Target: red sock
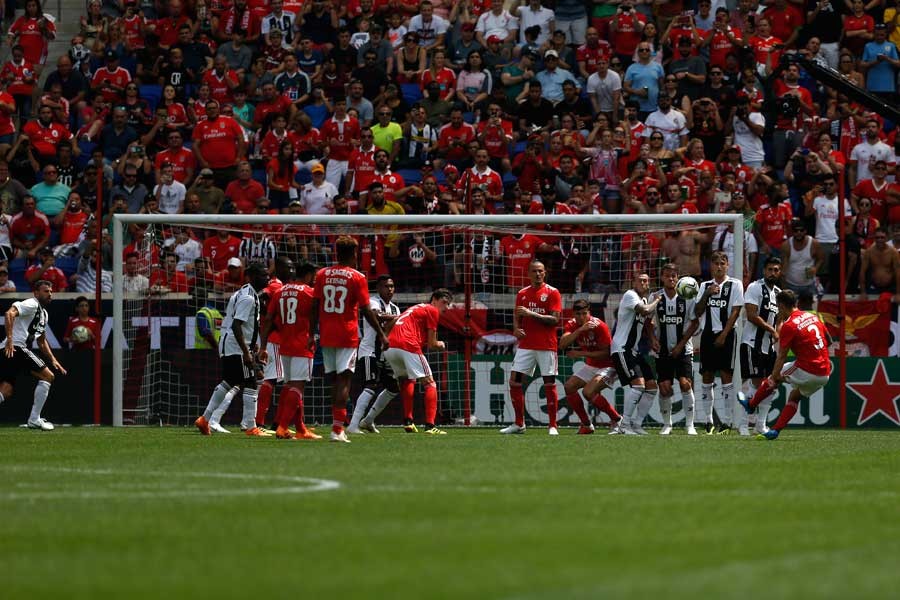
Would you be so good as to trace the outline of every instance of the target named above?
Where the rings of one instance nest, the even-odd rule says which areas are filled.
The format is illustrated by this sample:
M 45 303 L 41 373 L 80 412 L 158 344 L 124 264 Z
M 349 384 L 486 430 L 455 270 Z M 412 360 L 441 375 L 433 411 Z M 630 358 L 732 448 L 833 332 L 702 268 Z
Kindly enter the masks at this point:
M 285 386 L 279 396 L 279 408 L 277 416 L 278 426 L 283 429 L 288 429 L 293 420 L 298 408 L 302 403 L 302 395 L 299 389 L 289 386 Z
M 274 390 L 274 386 L 272 382 L 266 379 L 260 386 L 257 397 L 257 410 L 255 420 L 257 425 L 265 425 L 265 419 L 269 409 L 273 395 Z
M 569 406 L 577 415 L 580 421 L 581 425 L 587 425 L 589 422 L 589 418 L 584 406 L 582 399 L 578 391 L 566 395 L 566 400 Z
M 591 403 L 609 417 L 611 421 L 615 422 L 621 419 L 621 415 L 616 410 L 603 396 L 604 395 L 598 393 L 591 399 Z
M 558 399 L 558 394 L 556 388 L 555 382 L 552 384 L 545 384 L 544 386 L 549 422 L 549 427 L 557 427 Z
M 510 394 L 515 414 L 515 424 L 521 427 L 525 426 L 524 417 L 524 395 L 523 390 L 520 384 L 510 383 Z
M 767 377 L 762 382 L 760 386 L 749 403 L 751 409 L 755 408 L 774 391 L 777 389 L 773 381 Z
M 413 405 L 415 390 L 415 381 L 407 379 L 400 385 L 400 394 L 403 408 L 404 418 L 409 422 L 413 422 Z
M 296 433 L 303 433 L 307 431 L 305 426 L 303 394 L 300 390 L 295 388 L 295 396 L 298 401 L 294 415 L 294 420 Z
M 772 428 L 779 431 L 786 427 L 788 423 L 798 410 L 798 403 L 788 401 L 785 405 L 776 422 Z
M 332 409 L 333 423 L 332 428 L 332 432 L 340 434 L 343 431 L 347 416 L 346 402 L 341 402 L 341 406 L 332 405 Z
M 425 386 L 424 391 L 425 423 L 429 425 L 435 425 L 435 421 L 438 401 L 437 387 L 435 383 L 431 382 Z

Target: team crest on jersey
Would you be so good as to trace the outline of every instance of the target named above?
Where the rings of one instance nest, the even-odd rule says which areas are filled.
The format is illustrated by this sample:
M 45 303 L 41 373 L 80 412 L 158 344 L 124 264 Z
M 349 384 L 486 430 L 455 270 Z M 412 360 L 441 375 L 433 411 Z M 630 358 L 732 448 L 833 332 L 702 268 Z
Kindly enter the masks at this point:
M 225 127 L 225 123 L 222 121 L 219 122 L 219 127 L 220 129 L 224 129 Z
M 540 296 L 540 300 L 543 302 L 544 302 L 548 299 L 548 295 L 547 294 L 543 294 Z
M 51 136 L 55 138 L 58 137 L 59 137 L 59 132 L 56 130 L 51 130 Z

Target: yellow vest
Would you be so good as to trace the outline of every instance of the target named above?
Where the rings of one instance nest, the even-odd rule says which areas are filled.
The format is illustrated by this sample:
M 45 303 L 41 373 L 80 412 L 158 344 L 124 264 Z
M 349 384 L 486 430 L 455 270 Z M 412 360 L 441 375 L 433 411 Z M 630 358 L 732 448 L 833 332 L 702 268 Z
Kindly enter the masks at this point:
M 197 312 L 197 316 L 203 315 L 209 324 L 217 344 L 220 337 L 220 329 L 223 318 L 222 314 L 215 308 L 205 306 Z M 195 325 L 195 349 L 211 349 L 213 348 L 206 339 L 201 335 L 199 327 Z

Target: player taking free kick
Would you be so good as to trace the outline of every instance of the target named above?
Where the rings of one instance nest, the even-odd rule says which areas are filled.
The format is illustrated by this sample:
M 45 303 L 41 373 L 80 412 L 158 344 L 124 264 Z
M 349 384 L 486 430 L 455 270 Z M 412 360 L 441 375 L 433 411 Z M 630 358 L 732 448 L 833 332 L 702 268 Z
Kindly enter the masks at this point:
M 510 394 L 515 414 L 515 423 L 499 431 L 504 434 L 521 434 L 525 432 L 525 403 L 522 382 L 524 375 L 532 376 L 537 366 L 543 379 L 549 420 L 549 435 L 558 435 L 557 419 L 558 398 L 556 388 L 556 376 L 558 372 L 558 342 L 556 330 L 562 309 L 560 291 L 545 283 L 546 271 L 543 263 L 536 260 L 529 265 L 528 275 L 531 284 L 517 293 L 513 318 L 513 333 L 519 340 L 510 375 Z
M 747 412 L 755 410 L 783 382 L 791 383 L 793 388 L 777 421 L 769 431 L 759 435 L 758 439 L 775 440 L 797 411 L 800 400 L 808 400 L 811 395 L 827 384 L 831 371 L 831 364 L 828 352 L 827 333 L 823 324 L 816 316 L 798 309 L 796 296 L 792 290 L 782 290 L 776 296 L 779 318 L 783 323 L 780 329 L 778 343 L 778 353 L 771 377 L 764 380 L 750 401 L 740 400 Z M 789 349 L 797 356 L 793 362 L 785 363 Z

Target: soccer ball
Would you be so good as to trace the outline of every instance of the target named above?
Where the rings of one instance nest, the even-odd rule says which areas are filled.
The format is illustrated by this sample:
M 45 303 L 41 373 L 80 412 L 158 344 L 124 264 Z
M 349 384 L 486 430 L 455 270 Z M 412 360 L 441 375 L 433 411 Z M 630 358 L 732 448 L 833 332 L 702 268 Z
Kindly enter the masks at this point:
M 699 292 L 699 286 L 697 281 L 692 277 L 686 276 L 679 279 L 676 285 L 676 292 L 684 298 L 689 299 L 695 298 Z
M 75 343 L 83 343 L 88 341 L 90 337 L 90 333 L 87 327 L 82 325 L 75 327 L 72 331 L 71 336 L 71 340 Z

